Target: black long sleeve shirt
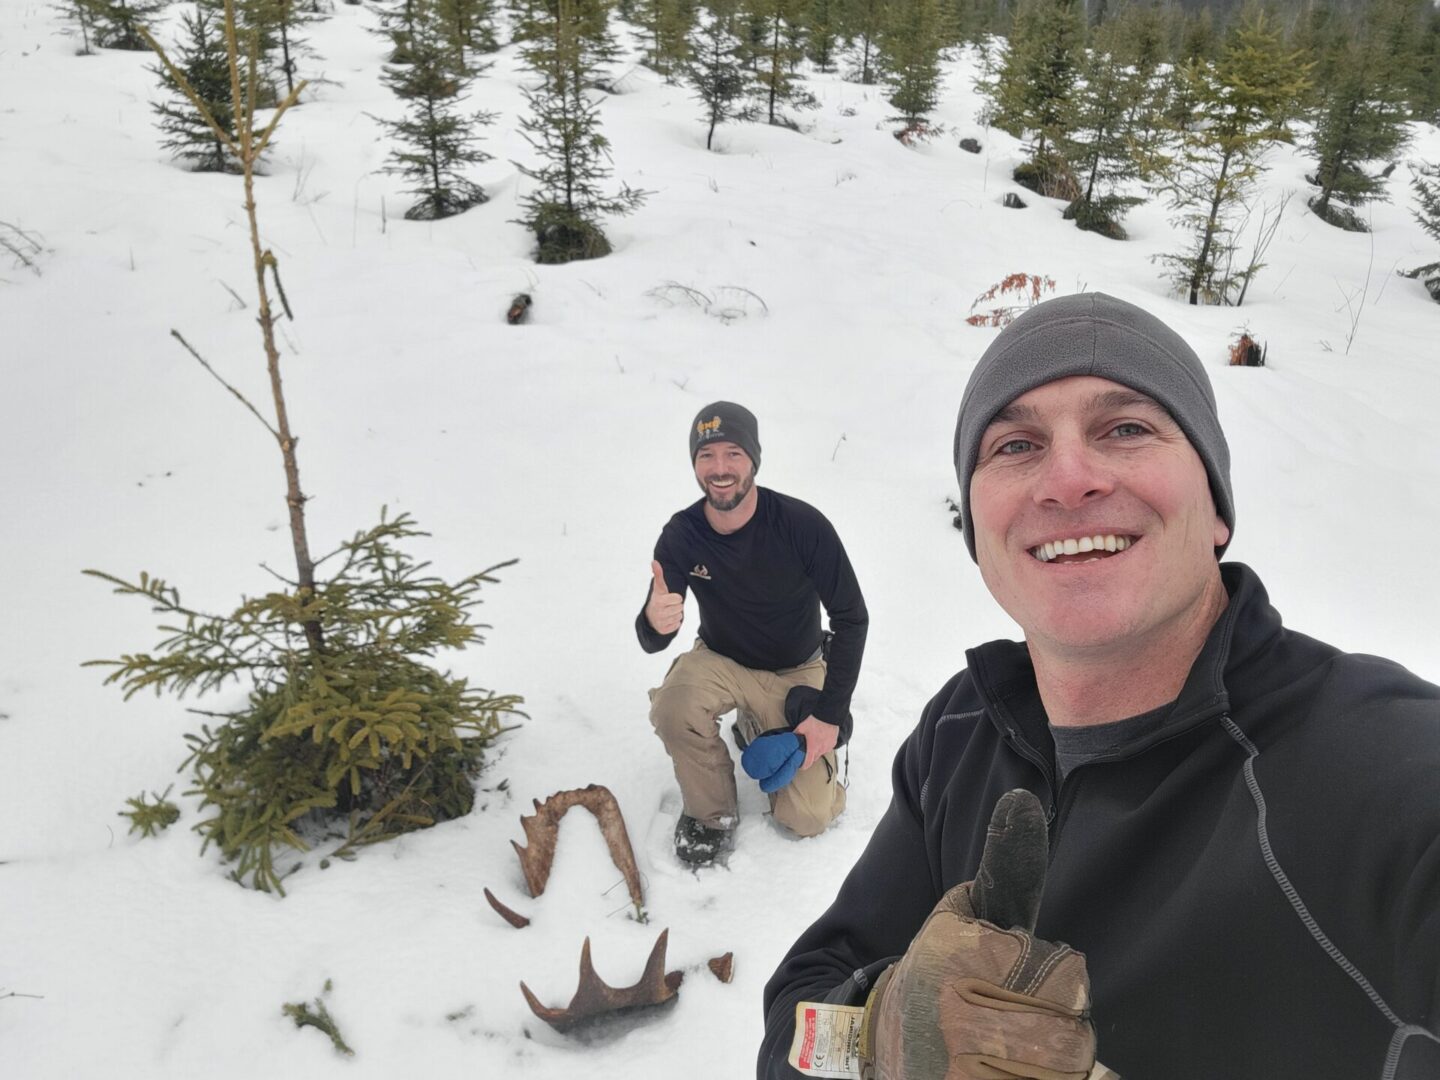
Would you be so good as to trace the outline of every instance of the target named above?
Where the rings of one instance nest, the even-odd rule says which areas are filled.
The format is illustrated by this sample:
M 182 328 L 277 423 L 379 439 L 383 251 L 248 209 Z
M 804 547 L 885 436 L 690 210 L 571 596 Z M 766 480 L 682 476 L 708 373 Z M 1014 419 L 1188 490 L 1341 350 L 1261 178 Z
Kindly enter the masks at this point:
M 826 678 L 813 714 L 825 722 L 844 726 L 861 664 L 869 619 L 862 593 L 841 541 L 830 522 L 810 504 L 765 488 L 757 488 L 757 508 L 749 523 L 731 534 L 716 533 L 705 518 L 703 498 L 673 516 L 664 528 L 654 551 L 670 591 L 683 594 L 693 589 L 700 611 L 699 636 L 707 647 L 749 668 L 774 671 L 803 664 L 818 651 L 823 635 L 819 610 L 823 603 L 832 631 Z M 660 635 L 648 624 L 642 607 L 636 621 L 637 636 L 646 652 L 657 652 L 668 646 L 676 634 Z

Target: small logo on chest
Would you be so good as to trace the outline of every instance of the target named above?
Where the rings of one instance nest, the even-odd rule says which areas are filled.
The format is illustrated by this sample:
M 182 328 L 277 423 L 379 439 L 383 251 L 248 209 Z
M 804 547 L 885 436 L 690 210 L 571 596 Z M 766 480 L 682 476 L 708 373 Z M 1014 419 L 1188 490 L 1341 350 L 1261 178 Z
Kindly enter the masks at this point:
M 697 564 L 689 573 L 690 576 L 708 581 L 712 579 L 707 567 L 703 564 Z

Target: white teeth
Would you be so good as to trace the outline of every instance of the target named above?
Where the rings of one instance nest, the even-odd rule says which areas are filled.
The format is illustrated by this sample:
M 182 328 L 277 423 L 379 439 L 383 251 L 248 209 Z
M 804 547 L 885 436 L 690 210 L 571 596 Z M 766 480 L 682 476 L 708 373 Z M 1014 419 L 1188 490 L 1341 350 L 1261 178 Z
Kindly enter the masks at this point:
M 1071 555 L 1101 551 L 1111 553 L 1124 551 L 1133 544 L 1128 537 L 1111 534 L 1097 534 L 1090 536 L 1045 542 L 1031 549 L 1032 556 L 1041 562 L 1048 562 L 1060 555 Z

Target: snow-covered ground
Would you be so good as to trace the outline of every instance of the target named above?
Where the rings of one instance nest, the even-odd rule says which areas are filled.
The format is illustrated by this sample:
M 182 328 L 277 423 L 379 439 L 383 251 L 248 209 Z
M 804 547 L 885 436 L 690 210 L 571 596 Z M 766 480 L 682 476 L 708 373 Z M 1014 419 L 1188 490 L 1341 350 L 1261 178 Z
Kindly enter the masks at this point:
M 368 10 L 344 5 L 312 32 L 324 78 L 284 122 L 258 204 L 297 318 L 284 324 L 285 376 L 317 552 L 374 522 L 382 505 L 411 513 L 434 537 L 416 548 L 449 578 L 519 556 L 485 598 L 489 642 L 452 660 L 478 684 L 525 695 L 530 720 L 500 744 L 473 815 L 290 879 L 285 900 L 237 888 L 213 854 L 197 858 L 194 801 L 158 840 L 127 837 L 124 798 L 175 783 L 192 702 L 121 696 L 81 661 L 152 647 L 158 638 L 145 604 L 113 597 L 81 568 L 163 574 L 196 607 L 227 610 L 290 563 L 280 463 L 269 436 L 168 335 L 174 327 L 255 402 L 266 400 L 238 179 L 183 172 L 160 151 L 147 102 L 158 93 L 146 54 L 76 55 L 42 0 L 0 4 L 0 219 L 44 236 L 39 277 L 0 261 L 4 619 L 0 634 L 0 1071 L 7 1077 L 615 1076 L 717 1078 L 749 1075 L 761 1030 L 760 989 L 794 936 L 825 906 L 886 805 L 891 755 L 968 645 L 1016 632 L 986 593 L 944 503 L 958 493 L 949 455 L 955 412 L 970 368 L 996 332 L 963 323 L 974 296 L 1013 271 L 1053 276 L 1061 292 L 1102 289 L 1145 305 L 1176 326 L 1209 364 L 1233 450 L 1238 526 L 1229 557 L 1256 566 L 1290 624 L 1349 649 L 1381 653 L 1440 680 L 1440 561 L 1426 553 L 1440 534 L 1440 307 L 1394 271 L 1440 255 L 1411 218 L 1410 165 L 1400 164 L 1368 237 L 1331 230 L 1303 210 L 1305 161 L 1292 147 L 1274 150 L 1265 194 L 1297 193 L 1244 308 L 1190 308 L 1168 294 L 1151 256 L 1180 246 L 1159 204 L 1132 213 L 1128 244 L 1076 232 L 1045 199 L 1003 210 L 1016 141 L 978 126 L 968 63 L 948 63 L 942 138 L 912 149 L 892 139 L 880 91 L 818 75 L 804 133 L 754 126 L 722 128 L 710 153 L 694 100 L 629 62 L 602 113 L 620 177 L 653 193 L 637 215 L 609 223 L 614 256 L 564 267 L 535 267 L 517 217 L 520 77 L 508 48 L 472 100 L 501 114 L 476 174 L 493 201 L 443 223 L 410 223 L 374 116 L 395 116 Z M 771 825 L 758 790 L 744 787 L 738 849 L 726 869 L 685 873 L 669 850 L 678 797 L 645 701 L 675 652 L 648 657 L 632 638 L 654 540 L 668 515 L 697 496 L 684 449 L 690 417 L 716 397 L 746 402 L 760 417 L 765 484 L 813 502 L 835 522 L 861 579 L 873 618 L 856 707 L 849 812 L 823 837 L 796 843 Z M 568 1002 L 586 934 L 603 978 L 630 983 L 660 928 L 670 928 L 670 967 L 690 971 L 673 1010 L 582 1045 L 534 1020 L 516 987 L 521 978 L 547 1003 Z M 532 798 L 592 782 L 610 785 L 622 805 L 647 884 L 648 925 L 633 921 L 592 819 L 567 817 L 549 890 L 530 900 L 509 845 Z M 319 1032 L 294 1029 L 281 1004 L 314 999 L 329 979 L 328 1006 L 357 1055 L 342 1059 Z M 1266 369 L 1225 367 L 1226 345 L 1243 325 L 1270 347 Z M 501 923 L 481 898 L 486 885 L 534 920 L 523 932 Z M 535 296 L 529 325 L 506 326 L 503 312 L 517 291 Z M 1422 127 L 1407 157 L 1440 160 L 1440 131 Z M 709 294 L 730 320 L 680 301 L 673 283 Z M 703 961 L 733 949 L 734 983 L 712 979 Z

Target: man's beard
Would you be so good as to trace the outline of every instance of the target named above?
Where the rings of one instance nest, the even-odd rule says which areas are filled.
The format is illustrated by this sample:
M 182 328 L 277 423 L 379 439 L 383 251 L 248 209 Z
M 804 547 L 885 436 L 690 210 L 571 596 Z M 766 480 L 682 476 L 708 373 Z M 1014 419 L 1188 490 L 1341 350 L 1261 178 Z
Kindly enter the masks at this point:
M 726 512 L 734 509 L 740 504 L 753 488 L 754 477 L 753 473 L 747 477 L 733 476 L 724 476 L 713 478 L 721 480 L 734 479 L 737 483 L 726 495 L 716 495 L 708 484 L 701 484 L 708 505 L 713 509 L 720 512 Z

